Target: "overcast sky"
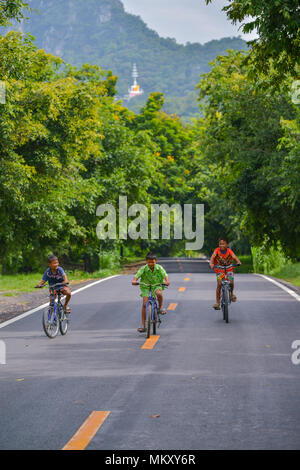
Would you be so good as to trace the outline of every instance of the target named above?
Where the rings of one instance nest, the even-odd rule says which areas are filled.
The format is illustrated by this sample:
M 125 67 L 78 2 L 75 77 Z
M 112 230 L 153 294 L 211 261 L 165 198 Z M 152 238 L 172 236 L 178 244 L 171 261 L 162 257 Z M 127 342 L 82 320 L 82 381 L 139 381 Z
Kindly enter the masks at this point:
M 160 36 L 176 38 L 178 43 L 195 42 L 204 43 L 213 39 L 219 39 L 224 37 L 241 35 L 245 40 L 252 39 L 256 35 L 243 35 L 241 31 L 238 31 L 238 25 L 234 26 L 227 18 L 226 13 L 221 10 L 229 2 L 225 0 L 214 0 L 208 7 L 204 0 L 122 0 L 125 7 L 126 11 L 140 16 L 150 28 L 158 32 Z

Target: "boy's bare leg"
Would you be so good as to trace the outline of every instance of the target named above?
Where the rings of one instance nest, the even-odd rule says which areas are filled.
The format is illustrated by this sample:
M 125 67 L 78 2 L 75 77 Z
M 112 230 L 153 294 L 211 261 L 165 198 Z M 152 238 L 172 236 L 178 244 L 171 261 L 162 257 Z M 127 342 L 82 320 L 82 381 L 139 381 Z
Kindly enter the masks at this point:
M 69 288 L 67 287 L 65 287 L 62 291 L 62 292 L 66 297 L 64 307 L 66 311 L 69 302 L 71 298 L 71 292 Z
M 149 298 L 147 297 L 143 297 L 142 314 L 142 324 L 143 328 L 145 328 L 146 316 L 146 305 Z
M 217 285 L 216 294 L 216 301 L 218 305 L 220 305 L 221 291 L 222 281 L 218 281 Z
M 159 308 L 161 311 L 161 313 L 164 312 L 166 313 L 165 309 L 161 308 L 163 307 L 163 295 L 161 290 L 157 290 L 156 292 L 156 296 L 159 304 Z
M 217 280 L 216 297 L 216 304 L 214 305 L 214 309 L 215 308 L 219 309 L 220 305 L 221 290 L 222 280 L 219 280 L 218 282 Z
M 230 281 L 231 289 L 231 299 L 234 303 L 236 301 L 236 297 L 233 292 L 234 290 L 234 281 Z

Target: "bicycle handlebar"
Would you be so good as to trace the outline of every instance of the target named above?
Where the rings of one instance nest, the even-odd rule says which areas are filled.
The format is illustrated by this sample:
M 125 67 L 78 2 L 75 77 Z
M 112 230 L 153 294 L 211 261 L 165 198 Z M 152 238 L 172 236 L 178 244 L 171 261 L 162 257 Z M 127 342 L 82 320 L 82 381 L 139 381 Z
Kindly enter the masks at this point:
M 49 284 L 48 288 L 51 289 L 52 289 L 58 286 L 65 287 L 63 286 L 67 286 L 69 285 L 69 281 L 68 283 L 57 283 L 53 285 L 50 286 Z M 35 286 L 35 288 L 42 288 L 47 287 L 45 283 L 44 285 L 40 286 Z
M 241 266 L 241 264 L 232 264 L 227 266 L 223 265 L 225 266 L 219 265 L 214 265 L 213 269 L 217 268 L 218 269 L 225 269 L 225 270 L 229 268 L 235 268 L 239 266 Z
M 142 283 L 137 283 L 133 285 L 137 285 L 137 286 L 141 284 L 145 286 L 150 287 L 158 285 L 168 287 L 168 285 L 164 283 L 160 283 L 148 284 L 141 282 Z

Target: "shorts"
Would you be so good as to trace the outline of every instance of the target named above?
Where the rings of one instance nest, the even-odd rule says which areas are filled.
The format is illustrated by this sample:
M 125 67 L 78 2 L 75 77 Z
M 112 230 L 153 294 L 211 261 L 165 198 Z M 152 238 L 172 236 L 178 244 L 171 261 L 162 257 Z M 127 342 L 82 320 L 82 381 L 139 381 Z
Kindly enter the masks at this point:
M 143 297 L 147 297 L 149 298 L 150 293 L 150 289 L 146 287 L 142 287 L 144 288 L 141 288 L 141 292 L 140 296 Z M 163 286 L 159 287 L 155 288 L 157 289 L 152 290 L 152 294 L 154 298 L 157 290 L 163 291 L 165 287 Z
M 215 270 L 217 278 L 217 281 L 227 280 L 232 281 L 234 281 L 234 273 L 233 269 L 226 272 L 228 273 L 226 275 L 224 270 L 216 269 Z

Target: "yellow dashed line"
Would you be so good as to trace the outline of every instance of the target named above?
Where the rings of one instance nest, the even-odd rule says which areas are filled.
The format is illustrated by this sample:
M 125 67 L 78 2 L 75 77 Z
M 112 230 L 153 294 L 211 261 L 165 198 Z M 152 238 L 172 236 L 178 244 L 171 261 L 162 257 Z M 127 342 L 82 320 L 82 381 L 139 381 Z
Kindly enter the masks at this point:
M 98 430 L 102 425 L 110 413 L 109 411 L 93 411 L 82 425 L 70 440 L 63 448 L 62 450 L 84 450 L 95 435 Z
M 167 310 L 169 310 L 174 311 L 176 308 L 178 304 L 176 303 L 172 303 L 168 306 Z
M 142 345 L 141 349 L 153 349 L 158 340 L 159 340 L 160 336 L 161 335 L 153 335 L 148 339 L 147 339 L 143 346 Z

